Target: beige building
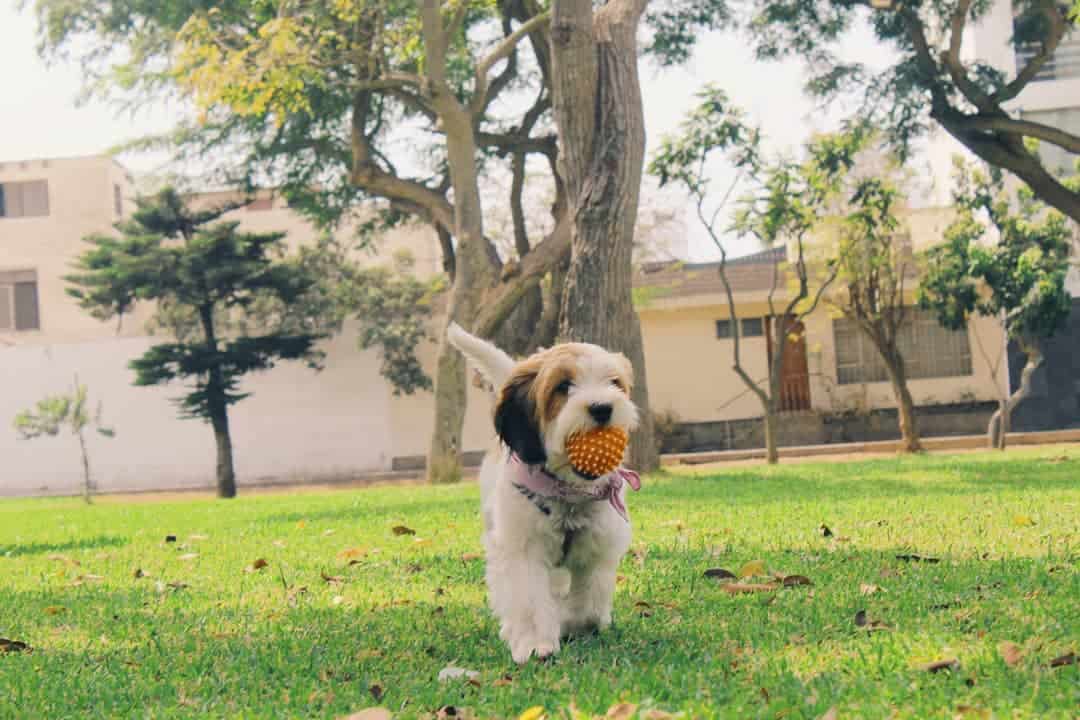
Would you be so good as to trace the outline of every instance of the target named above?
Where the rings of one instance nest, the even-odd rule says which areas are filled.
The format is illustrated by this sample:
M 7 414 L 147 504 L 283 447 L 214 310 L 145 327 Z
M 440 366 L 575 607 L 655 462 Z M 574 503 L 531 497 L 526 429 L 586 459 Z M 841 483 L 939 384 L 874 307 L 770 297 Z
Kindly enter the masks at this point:
M 141 308 L 121 324 L 90 319 L 66 293 L 64 280 L 88 233 L 111 232 L 113 224 L 132 210 L 133 183 L 124 169 L 108 157 L 3 162 L 0 167 L 0 452 L 0 493 L 72 491 L 81 473 L 76 442 L 67 437 L 20 441 L 8 424 L 15 414 L 46 395 L 70 388 L 76 375 L 89 386 L 92 399 L 103 403 L 104 419 L 117 430 L 115 439 L 91 438 L 91 460 L 98 483 L 107 489 L 204 486 L 213 478 L 213 438 L 209 428 L 196 421 L 178 419 L 172 401 L 179 387 L 134 388 L 128 363 L 156 341 L 145 332 L 151 308 Z M 397 398 L 378 372 L 378 356 L 357 348 L 355 327 L 348 327 L 328 343 L 325 369 L 318 374 L 295 362 L 249 378 L 243 389 L 254 394 L 233 408 L 231 418 L 239 483 L 273 480 L 324 480 L 408 467 L 426 452 L 433 406 L 430 392 Z M 692 446 L 725 447 L 755 442 L 744 433 L 761 414 L 759 405 L 731 369 L 731 327 L 715 266 L 664 262 L 644 265 L 636 278 L 653 406 L 694 431 Z M 830 440 L 821 419 L 836 411 L 870 410 L 893 407 L 891 391 L 872 352 L 851 328 L 822 310 L 811 316 L 785 367 L 785 405 L 794 442 Z M 980 321 L 963 333 L 951 333 L 920 316 L 909 339 L 916 404 L 938 407 L 995 399 L 994 382 L 977 340 L 995 357 L 1002 339 L 994 324 Z M 734 261 L 731 268 L 744 340 L 744 364 L 753 378 L 765 378 L 768 354 L 768 297 L 778 250 Z M 317 231 L 274 196 L 266 194 L 231 215 L 251 231 L 285 231 L 291 246 L 315 241 Z M 410 252 L 422 277 L 441 272 L 438 240 L 428 228 L 416 225 L 393 231 L 364 262 L 387 262 L 398 250 Z M 483 450 L 491 438 L 488 399 L 471 387 L 463 450 Z M 925 213 L 909 221 L 914 238 L 941 237 L 942 213 Z M 433 369 L 436 346 L 421 349 L 426 367 Z M 212 203 L 229 199 L 227 194 L 206 194 L 200 201 Z

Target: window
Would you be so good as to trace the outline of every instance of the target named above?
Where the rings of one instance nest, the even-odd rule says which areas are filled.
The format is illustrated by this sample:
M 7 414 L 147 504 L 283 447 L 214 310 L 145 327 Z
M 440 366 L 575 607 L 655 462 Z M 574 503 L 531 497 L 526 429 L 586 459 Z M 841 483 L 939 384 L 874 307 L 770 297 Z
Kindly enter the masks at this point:
M 114 184 L 114 198 L 114 212 L 117 217 L 122 217 L 123 213 L 123 198 L 121 186 L 118 184 Z
M 740 320 L 741 324 L 741 337 L 761 337 L 764 333 L 764 323 L 762 318 L 744 318 Z M 732 328 L 730 319 L 716 321 L 716 335 L 718 339 L 724 339 L 732 337 Z
M 49 215 L 48 183 L 44 180 L 21 182 L 9 182 L 0 184 L 0 218 L 39 217 Z
M 8 271 L 0 273 L 0 331 L 14 331 L 35 330 L 40 328 L 38 304 L 38 292 L 36 271 Z
M 955 331 L 942 327 L 932 313 L 909 307 L 908 314 L 898 340 L 899 351 L 904 359 L 908 379 L 966 376 L 972 373 L 971 347 L 966 329 Z M 833 325 L 836 354 L 837 382 L 841 384 L 880 382 L 889 379 L 884 363 L 873 344 L 852 320 L 834 319 Z
M 765 333 L 763 328 L 764 324 L 762 318 L 746 318 L 741 320 L 742 326 L 742 335 L 745 337 L 760 337 Z

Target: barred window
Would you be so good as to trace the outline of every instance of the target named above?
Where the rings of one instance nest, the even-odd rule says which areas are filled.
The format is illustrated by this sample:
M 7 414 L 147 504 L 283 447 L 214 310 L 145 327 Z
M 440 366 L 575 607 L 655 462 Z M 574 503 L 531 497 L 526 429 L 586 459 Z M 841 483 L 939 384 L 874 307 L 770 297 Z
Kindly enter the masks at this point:
M 906 308 L 908 314 L 898 339 L 898 348 L 904 360 L 908 379 L 966 376 L 972 374 L 971 346 L 966 329 L 955 331 L 943 328 L 932 313 L 915 308 Z M 839 384 L 881 382 L 889 379 L 884 362 L 871 341 L 852 320 L 839 318 L 833 320 L 833 327 L 836 352 L 837 380 Z
M 13 331 L 36 330 L 40 328 L 37 279 L 36 272 L 32 271 L 0 271 L 0 331 Z
M 49 205 L 48 184 L 46 180 L 36 180 L 38 181 L 10 182 L 0 184 L 0 218 L 40 217 L 49 215 Z

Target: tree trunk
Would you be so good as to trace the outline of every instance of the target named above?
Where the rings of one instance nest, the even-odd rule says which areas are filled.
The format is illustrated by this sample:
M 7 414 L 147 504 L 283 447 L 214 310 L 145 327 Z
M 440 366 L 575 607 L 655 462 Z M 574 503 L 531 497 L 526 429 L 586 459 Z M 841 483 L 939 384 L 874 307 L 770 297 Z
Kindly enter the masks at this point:
M 223 400 L 214 402 L 215 406 L 212 411 L 211 422 L 215 436 L 216 450 L 216 470 L 217 496 L 224 499 L 234 498 L 237 493 L 233 460 L 233 453 L 226 405 Z
M 1030 395 L 1032 390 L 1031 384 L 1033 375 L 1043 363 L 1044 359 L 1041 349 L 1035 341 L 1021 340 L 1019 344 L 1027 359 L 1025 366 L 1022 370 L 1020 384 L 1017 390 L 1009 396 L 1005 402 L 1001 404 L 990 420 L 988 431 L 991 441 L 996 449 L 1005 450 L 1007 443 L 1007 435 L 1011 427 L 1011 416 L 1016 406 Z
M 766 458 L 767 464 L 772 465 L 778 464 L 779 458 L 777 442 L 776 425 L 776 413 L 774 407 L 774 401 L 769 401 L 763 418 L 764 424 L 764 428 L 766 451 Z
M 79 441 L 84 476 L 83 489 L 83 499 L 86 504 L 92 504 L 92 484 L 88 454 L 83 431 L 81 427 L 77 432 L 77 436 Z
M 913 399 L 908 386 L 903 360 L 896 348 L 889 348 L 882 354 L 894 393 L 897 404 L 899 424 L 903 452 L 918 452 L 922 449 Z
M 593 14 L 591 0 L 554 0 L 552 8 L 552 77 L 554 106 L 561 147 L 559 158 L 568 195 L 571 226 L 571 264 L 565 283 L 560 322 L 559 340 L 591 342 L 626 355 L 635 368 L 635 384 L 632 397 L 641 414 L 641 423 L 631 439 L 630 463 L 640 471 L 653 471 L 659 464 L 647 389 L 647 375 L 640 324 L 632 303 L 632 250 L 644 157 L 645 133 L 637 58 L 636 35 L 645 0 L 613 0 Z

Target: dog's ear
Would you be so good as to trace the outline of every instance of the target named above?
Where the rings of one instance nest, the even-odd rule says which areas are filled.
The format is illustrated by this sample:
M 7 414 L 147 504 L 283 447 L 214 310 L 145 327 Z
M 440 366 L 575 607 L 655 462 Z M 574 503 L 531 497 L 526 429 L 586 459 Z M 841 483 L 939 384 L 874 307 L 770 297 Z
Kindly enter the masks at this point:
M 500 391 L 495 409 L 494 420 L 495 430 L 502 441 L 525 463 L 531 465 L 539 465 L 546 462 L 547 457 L 537 420 L 535 403 L 530 391 L 538 373 L 529 369 L 524 369 L 514 373 Z

